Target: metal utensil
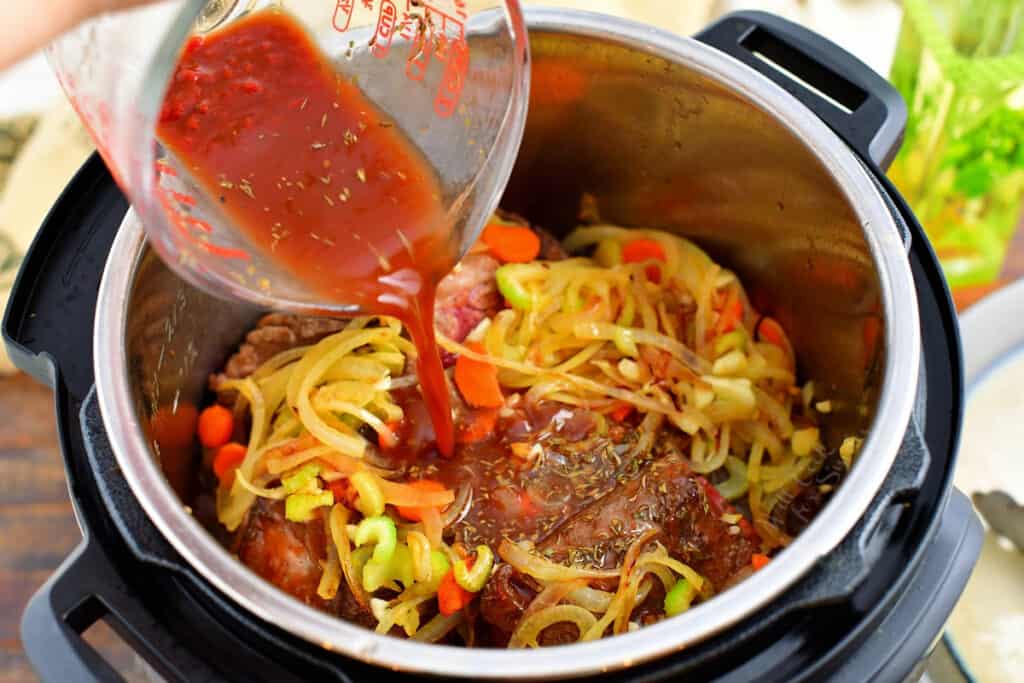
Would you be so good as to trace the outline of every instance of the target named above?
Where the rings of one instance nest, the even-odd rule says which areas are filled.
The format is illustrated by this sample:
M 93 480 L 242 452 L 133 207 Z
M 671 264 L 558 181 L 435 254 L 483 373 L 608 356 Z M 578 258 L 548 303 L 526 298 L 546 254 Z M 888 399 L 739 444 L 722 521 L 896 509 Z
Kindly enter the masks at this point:
M 1018 550 L 1024 551 L 1024 506 L 1018 504 L 1014 498 L 1005 492 L 997 490 L 992 492 L 976 492 L 972 494 L 972 501 L 984 520 L 995 533 L 1008 539 L 1016 546 Z

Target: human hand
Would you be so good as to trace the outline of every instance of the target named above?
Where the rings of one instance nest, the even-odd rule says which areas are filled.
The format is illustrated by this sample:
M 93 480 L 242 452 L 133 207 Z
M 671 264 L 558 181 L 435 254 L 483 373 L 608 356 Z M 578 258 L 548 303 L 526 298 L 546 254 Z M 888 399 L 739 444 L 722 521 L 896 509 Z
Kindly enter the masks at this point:
M 15 0 L 0 3 L 0 69 L 5 68 L 43 46 L 61 34 L 86 19 L 98 14 L 145 3 L 152 0 L 37 0 L 33 1 Z

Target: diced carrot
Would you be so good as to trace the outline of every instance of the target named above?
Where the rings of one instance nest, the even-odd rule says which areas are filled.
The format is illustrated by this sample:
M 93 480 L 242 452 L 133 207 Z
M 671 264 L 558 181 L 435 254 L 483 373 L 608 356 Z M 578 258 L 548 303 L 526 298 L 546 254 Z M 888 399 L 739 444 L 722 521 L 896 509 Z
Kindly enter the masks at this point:
M 785 334 L 781 326 L 775 319 L 766 316 L 761 319 L 758 325 L 757 330 L 758 336 L 764 341 L 773 345 L 784 348 L 786 344 Z
M 407 485 L 418 490 L 428 492 L 443 492 L 447 490 L 445 486 L 438 481 L 427 479 L 423 479 L 410 482 Z M 424 509 L 420 507 L 414 507 L 400 506 L 396 508 L 400 515 L 407 520 L 412 521 L 421 521 L 423 516 Z
M 454 373 L 455 383 L 463 397 L 470 406 L 481 408 L 499 408 L 505 403 L 497 376 L 497 367 L 491 363 L 474 360 L 465 356 L 459 356 L 456 362 Z M 482 344 L 478 343 L 470 343 L 466 345 L 471 351 L 482 354 L 486 352 Z
M 222 405 L 211 405 L 201 412 L 198 419 L 198 430 L 199 440 L 205 448 L 219 448 L 230 441 L 234 430 L 234 418 L 232 412 Z
M 628 241 L 622 248 L 622 259 L 624 263 L 639 263 L 652 260 L 666 262 L 667 258 L 663 246 L 655 240 L 643 238 Z M 661 277 L 661 271 L 658 266 L 652 265 L 645 269 L 648 279 L 659 284 Z
M 541 245 L 538 235 L 527 226 L 492 223 L 487 225 L 482 234 L 482 240 L 488 247 L 493 255 L 504 263 L 525 263 L 536 259 L 540 252 Z
M 378 442 L 380 447 L 385 450 L 393 449 L 398 446 L 399 441 L 398 436 L 398 432 L 401 427 L 401 420 L 395 420 L 385 424 L 390 433 L 384 432 L 378 433 Z
M 760 570 L 770 562 L 769 556 L 764 554 L 757 553 L 752 555 L 751 560 L 751 564 L 754 570 Z
M 634 408 L 633 404 L 621 400 L 607 415 L 613 420 L 617 422 L 622 422 L 633 412 Z
M 197 411 L 193 404 L 186 402 L 179 402 L 175 409 L 170 406 L 162 406 L 151 416 L 150 423 L 152 438 L 159 445 L 161 449 L 186 448 L 192 445 L 196 433 Z
M 724 334 L 730 332 L 735 329 L 740 322 L 743 314 L 743 303 L 734 290 L 730 292 L 716 322 L 715 329 L 718 335 Z
M 456 613 L 469 605 L 473 598 L 474 594 L 464 589 L 455 581 L 454 570 L 450 570 L 443 578 L 438 588 L 437 594 L 439 611 L 446 616 Z
M 461 443 L 473 443 L 482 440 L 492 433 L 497 422 L 498 412 L 496 408 L 489 408 L 476 411 L 460 424 L 457 439 Z
M 628 263 L 637 263 L 650 260 L 666 261 L 666 255 L 663 247 L 658 241 L 644 238 L 639 238 L 623 244 L 622 253 L 623 262 Z
M 213 470 L 216 476 L 223 486 L 233 482 L 234 471 L 243 461 L 246 457 L 247 451 L 246 447 L 238 443 L 231 442 L 220 447 L 217 451 L 213 461 Z

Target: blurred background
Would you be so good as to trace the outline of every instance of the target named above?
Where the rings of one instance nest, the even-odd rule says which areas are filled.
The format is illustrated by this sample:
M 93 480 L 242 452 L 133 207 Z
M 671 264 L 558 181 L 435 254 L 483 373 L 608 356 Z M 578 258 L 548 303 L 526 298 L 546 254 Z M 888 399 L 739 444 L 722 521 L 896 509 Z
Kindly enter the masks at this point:
M 910 116 L 904 147 L 889 174 L 910 202 L 936 247 L 960 310 L 1024 274 L 1024 234 L 1020 228 L 1024 190 L 1024 2 L 1020 0 L 684 0 L 525 0 L 527 4 L 558 5 L 628 17 L 686 36 L 731 10 L 755 8 L 777 13 L 823 34 L 893 81 L 909 104 Z M 7 417 L 0 429 L 0 683 L 35 680 L 18 643 L 17 619 L 27 599 L 80 539 L 67 496 L 49 392 L 14 371 L 0 348 L 0 415 Z M 0 307 L 4 304 L 24 252 L 59 192 L 93 149 L 42 56 L 38 54 L 0 73 Z M 1024 596 L 1021 552 L 994 541 L 986 546 L 986 555 L 927 672 L 932 681 L 1014 681 L 1024 669 L 1024 610 L 1012 596 Z M 91 635 L 100 647 L 113 648 L 114 636 L 100 632 Z M 1024 395 L 1003 399 L 1016 402 L 1010 410 L 1024 411 Z M 962 488 L 972 484 L 958 477 Z

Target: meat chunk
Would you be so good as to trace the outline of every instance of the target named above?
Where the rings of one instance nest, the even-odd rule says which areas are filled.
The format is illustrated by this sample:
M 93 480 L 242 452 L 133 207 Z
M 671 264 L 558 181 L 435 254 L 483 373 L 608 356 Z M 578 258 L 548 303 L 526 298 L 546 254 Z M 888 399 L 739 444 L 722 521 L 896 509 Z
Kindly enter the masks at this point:
M 721 520 L 726 511 L 719 496 L 704 478 L 693 475 L 684 461 L 676 456 L 668 456 L 646 466 L 639 476 L 617 486 L 615 490 L 565 523 L 541 545 L 555 561 L 609 568 L 620 566 L 626 551 L 634 540 L 649 529 L 656 529 L 670 554 L 691 566 L 718 589 L 722 588 L 735 573 L 749 565 L 755 545 L 741 527 Z
M 264 363 L 275 355 L 289 349 L 316 343 L 333 333 L 340 331 L 347 323 L 343 320 L 278 313 L 272 313 L 262 317 L 259 321 L 257 327 L 248 333 L 244 342 L 239 349 L 228 361 L 223 372 L 212 375 L 210 379 L 210 388 L 219 394 L 221 385 L 225 380 L 248 377 Z
M 342 581 L 336 597 L 330 601 L 325 601 L 316 593 L 323 571 L 321 563 L 325 561 L 327 537 L 322 521 L 318 518 L 306 523 L 295 523 L 285 519 L 283 502 L 259 499 L 252 507 L 243 526 L 236 535 L 233 549 L 240 561 L 266 580 L 303 602 L 371 628 L 376 622 L 372 615 L 358 603 Z
M 495 272 L 501 264 L 488 253 L 478 252 L 467 255 L 438 285 L 435 303 L 435 328 L 449 338 L 460 342 L 485 318 L 493 317 L 503 306 L 503 300 L 495 280 Z M 568 257 L 557 238 L 541 228 L 530 226 L 541 240 L 540 260 L 561 260 Z M 442 359 L 446 367 L 454 364 L 454 355 L 442 351 Z M 526 224 L 525 220 L 511 214 L 499 213 L 503 218 Z
M 658 532 L 655 538 L 663 543 L 671 555 L 688 564 L 709 580 L 717 591 L 729 586 L 733 577 L 747 569 L 755 548 L 755 537 L 748 525 L 737 526 L 721 520 L 728 507 L 704 478 L 692 474 L 684 461 L 676 455 L 668 455 L 643 467 L 638 475 L 617 485 L 614 489 L 569 519 L 540 543 L 537 550 L 556 562 L 610 569 L 620 566 L 629 547 L 640 535 L 652 529 Z M 480 602 L 482 619 L 507 638 L 537 591 L 533 581 L 504 565 L 485 588 Z
M 492 316 L 502 308 L 502 299 L 495 281 L 495 272 L 500 264 L 496 259 L 485 253 L 475 253 L 465 257 L 438 285 L 435 302 L 435 328 L 446 336 L 460 342 L 486 317 Z
M 539 259 L 543 260 L 554 261 L 563 260 L 568 258 L 568 254 L 564 249 L 560 241 L 551 233 L 541 228 L 533 227 L 534 231 L 538 234 L 541 243 Z
M 518 572 L 508 564 L 501 564 L 492 573 L 480 598 L 480 613 L 486 623 L 494 629 L 493 639 L 499 645 L 504 645 L 514 630 L 526 609 L 539 592 L 539 587 L 528 577 Z
M 236 553 L 242 562 L 266 580 L 305 603 L 320 607 L 326 606 L 316 592 L 322 572 L 320 562 L 326 558 L 326 537 L 323 524 L 318 520 L 307 523 L 292 523 L 285 518 L 283 503 L 260 498 L 254 505 L 237 537 Z

